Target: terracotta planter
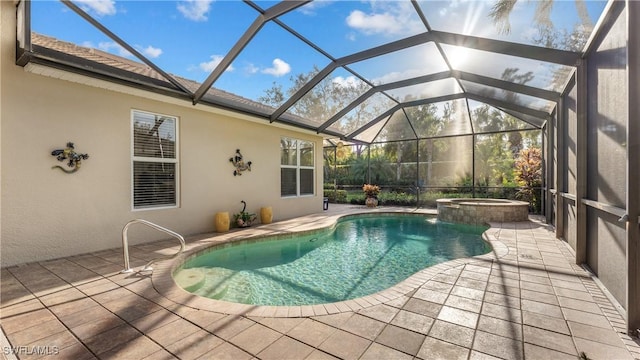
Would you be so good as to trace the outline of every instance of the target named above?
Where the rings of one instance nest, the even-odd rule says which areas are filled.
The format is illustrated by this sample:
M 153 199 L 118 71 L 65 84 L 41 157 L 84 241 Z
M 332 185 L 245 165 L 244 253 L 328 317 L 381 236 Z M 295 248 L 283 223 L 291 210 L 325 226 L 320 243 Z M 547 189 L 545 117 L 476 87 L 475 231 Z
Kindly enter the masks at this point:
M 378 199 L 374 197 L 367 197 L 365 201 L 366 206 L 372 208 L 377 207 L 378 203 Z

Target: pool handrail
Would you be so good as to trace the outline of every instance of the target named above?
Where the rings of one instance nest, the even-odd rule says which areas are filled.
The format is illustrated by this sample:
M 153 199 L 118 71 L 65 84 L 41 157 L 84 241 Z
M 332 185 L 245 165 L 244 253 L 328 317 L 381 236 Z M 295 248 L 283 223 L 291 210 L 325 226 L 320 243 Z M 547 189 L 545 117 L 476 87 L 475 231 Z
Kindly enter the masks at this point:
M 135 219 L 128 222 L 124 227 L 122 231 L 123 254 L 124 260 L 124 270 L 120 273 L 130 273 L 134 271 L 130 267 L 128 245 L 128 228 L 132 225 L 138 223 L 142 224 L 177 238 L 180 242 L 180 248 L 178 252 L 173 255 L 154 259 L 148 262 L 141 271 L 149 271 L 153 270 L 150 264 L 162 259 L 173 259 L 180 255 L 185 250 L 185 240 L 181 235 L 175 232 L 149 221 L 141 219 Z

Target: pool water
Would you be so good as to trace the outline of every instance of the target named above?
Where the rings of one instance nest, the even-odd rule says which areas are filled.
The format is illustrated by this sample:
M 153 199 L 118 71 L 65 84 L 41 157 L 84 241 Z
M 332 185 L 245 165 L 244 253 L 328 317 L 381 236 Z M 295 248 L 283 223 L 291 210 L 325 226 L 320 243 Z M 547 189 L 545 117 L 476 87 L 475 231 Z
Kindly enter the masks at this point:
M 490 244 L 482 240 L 481 235 L 487 228 L 478 226 L 440 223 L 433 218 L 415 215 L 387 216 L 377 216 L 351 217 L 338 222 L 334 228 L 303 236 L 246 243 L 214 249 L 188 260 L 174 275 L 177 283 L 192 293 L 209 298 L 247 304 L 264 305 L 307 305 L 341 301 L 369 295 L 394 286 L 422 269 L 453 259 L 485 254 L 491 250 Z

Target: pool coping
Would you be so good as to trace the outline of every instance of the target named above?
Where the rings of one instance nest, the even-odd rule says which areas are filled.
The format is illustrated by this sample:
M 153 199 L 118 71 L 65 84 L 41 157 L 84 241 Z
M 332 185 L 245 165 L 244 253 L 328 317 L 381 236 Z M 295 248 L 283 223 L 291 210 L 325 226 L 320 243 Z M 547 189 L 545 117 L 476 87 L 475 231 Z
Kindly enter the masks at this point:
M 195 309 L 234 315 L 244 315 L 264 317 L 292 318 L 335 314 L 355 311 L 382 304 L 395 301 L 416 290 L 437 275 L 449 269 L 478 261 L 496 260 L 508 254 L 509 250 L 506 244 L 497 239 L 495 233 L 501 229 L 488 224 L 491 227 L 484 232 L 481 237 L 491 245 L 492 250 L 485 254 L 471 257 L 455 259 L 432 266 L 419 271 L 397 284 L 387 289 L 363 297 L 337 302 L 312 305 L 282 306 L 250 305 L 206 298 L 188 292 L 178 285 L 173 278 L 174 271 L 184 263 L 187 259 L 212 247 L 228 243 L 250 240 L 254 238 L 274 237 L 286 234 L 293 234 L 297 235 L 329 228 L 335 226 L 341 218 L 369 214 L 375 215 L 392 214 L 406 214 L 431 216 L 435 214 L 407 211 L 386 211 L 372 212 L 364 210 L 347 214 L 341 214 L 328 217 L 328 221 L 322 222 L 314 222 L 309 228 L 297 231 L 277 230 L 277 226 L 262 225 L 251 229 L 244 229 L 220 236 L 197 240 L 190 244 L 185 252 L 175 259 L 165 260 L 154 263 L 151 277 L 152 285 L 161 295 L 174 302 Z

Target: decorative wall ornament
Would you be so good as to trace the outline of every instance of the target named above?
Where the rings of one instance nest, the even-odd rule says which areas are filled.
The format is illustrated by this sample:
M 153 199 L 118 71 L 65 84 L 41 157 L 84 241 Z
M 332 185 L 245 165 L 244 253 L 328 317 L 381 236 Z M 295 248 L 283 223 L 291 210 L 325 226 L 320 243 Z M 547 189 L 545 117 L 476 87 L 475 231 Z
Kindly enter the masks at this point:
M 251 166 L 252 162 L 250 161 L 249 161 L 245 163 L 239 149 L 237 149 L 235 155 L 228 160 L 233 164 L 233 166 L 237 169 L 233 171 L 234 176 L 238 176 L 242 175 L 242 172 L 246 170 L 251 171 Z
M 57 160 L 61 162 L 67 160 L 67 166 L 72 169 L 66 169 L 58 165 L 52 166 L 52 170 L 58 168 L 62 171 L 66 173 L 73 173 L 77 171 L 81 166 L 81 161 L 89 158 L 89 154 L 83 154 L 75 152 L 74 143 L 72 142 L 68 142 L 65 149 L 57 149 L 51 152 L 51 156 L 56 156 Z

